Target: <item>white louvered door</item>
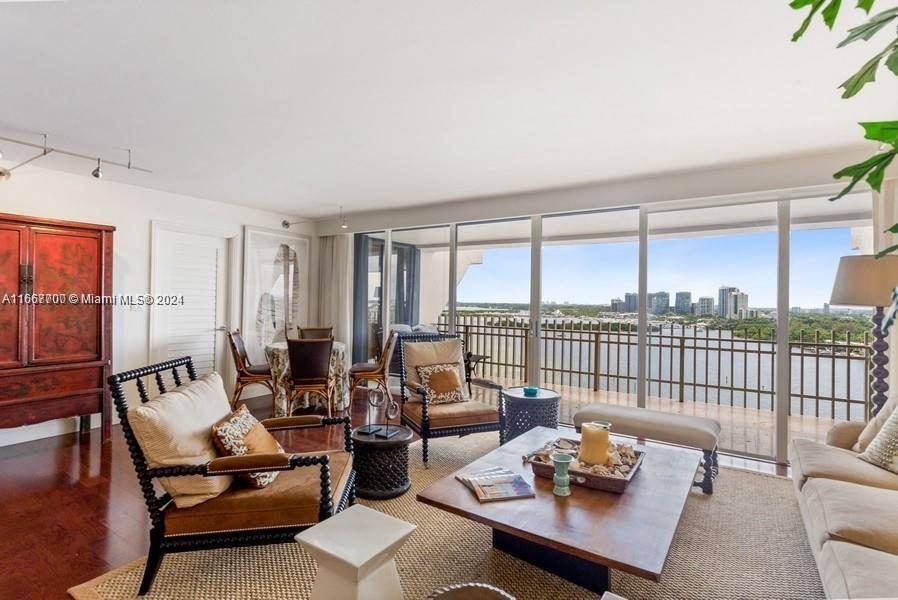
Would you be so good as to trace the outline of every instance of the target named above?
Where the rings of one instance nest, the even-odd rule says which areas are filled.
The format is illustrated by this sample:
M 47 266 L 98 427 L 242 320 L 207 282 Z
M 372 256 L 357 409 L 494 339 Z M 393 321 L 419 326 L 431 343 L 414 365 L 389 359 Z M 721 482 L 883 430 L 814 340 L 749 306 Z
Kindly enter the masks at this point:
M 226 358 L 227 346 L 226 342 L 228 266 L 228 238 L 166 230 L 157 230 L 154 244 L 153 293 L 156 302 L 152 308 L 152 334 L 151 338 L 153 362 L 188 356 L 192 357 L 199 376 L 215 370 L 221 373 L 227 385 L 228 374 Z

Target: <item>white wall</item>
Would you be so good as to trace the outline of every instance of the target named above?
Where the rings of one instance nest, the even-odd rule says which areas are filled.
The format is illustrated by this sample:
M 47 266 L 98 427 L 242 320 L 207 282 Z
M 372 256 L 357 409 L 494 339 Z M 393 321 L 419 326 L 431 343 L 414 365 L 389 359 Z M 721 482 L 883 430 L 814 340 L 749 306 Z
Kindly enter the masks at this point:
M 186 196 L 34 167 L 24 167 L 15 171 L 11 179 L 0 184 L 0 212 L 104 224 L 115 226 L 114 243 L 113 290 L 115 294 L 148 293 L 150 284 L 150 246 L 152 221 L 230 229 L 242 233 L 242 225 L 251 225 L 282 231 L 280 221 L 287 216 Z M 146 309 L 134 310 L 117 306 L 113 310 L 113 373 L 148 364 L 149 313 Z M 0 446 L 73 431 L 76 419 L 64 419 L 12 429 L 0 429 Z M 317 241 L 313 224 L 303 223 L 292 226 L 291 231 L 311 235 L 310 314 L 317 315 Z M 239 327 L 240 306 L 229 309 L 232 318 L 229 327 Z M 232 285 L 239 285 L 243 258 L 235 266 Z M 94 417 L 94 425 L 98 426 L 99 418 Z M 242 247 L 237 254 L 242 257 Z

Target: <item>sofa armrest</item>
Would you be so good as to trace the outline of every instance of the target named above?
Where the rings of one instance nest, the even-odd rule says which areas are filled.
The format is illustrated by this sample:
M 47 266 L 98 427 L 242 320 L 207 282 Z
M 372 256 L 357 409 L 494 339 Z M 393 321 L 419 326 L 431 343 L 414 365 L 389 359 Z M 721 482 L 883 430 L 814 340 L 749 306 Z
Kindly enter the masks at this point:
M 826 444 L 832 446 L 844 449 L 851 449 L 858 440 L 860 434 L 866 426 L 866 423 L 855 421 L 841 422 L 830 428 L 826 435 Z
M 490 389 L 501 391 L 503 388 L 503 386 L 497 383 L 485 378 L 474 377 L 471 380 L 472 385 L 485 388 Z
M 283 453 L 258 453 L 239 456 L 230 456 L 215 458 L 207 464 L 205 476 L 215 476 L 227 474 L 289 470 L 295 467 L 291 463 L 291 455 Z

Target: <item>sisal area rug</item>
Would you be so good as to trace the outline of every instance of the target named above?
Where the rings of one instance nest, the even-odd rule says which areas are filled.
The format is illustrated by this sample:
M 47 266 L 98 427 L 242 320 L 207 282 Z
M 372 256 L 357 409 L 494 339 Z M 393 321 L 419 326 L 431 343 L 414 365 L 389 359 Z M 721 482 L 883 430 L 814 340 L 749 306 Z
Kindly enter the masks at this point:
M 722 469 L 712 497 L 692 491 L 660 584 L 615 571 L 611 573 L 611 590 L 629 599 L 823 598 L 823 594 L 790 480 L 731 469 Z M 464 437 L 431 440 L 430 469 L 422 468 L 419 442 L 411 446 L 412 489 L 403 496 L 389 501 L 362 501 L 369 506 L 418 525 L 397 559 L 406 598 L 423 599 L 433 590 L 449 583 L 480 581 L 499 586 L 522 600 L 596 598 L 594 594 L 492 548 L 489 528 L 416 502 L 416 492 L 497 446 L 495 432 Z M 269 546 L 202 551 L 165 556 L 149 599 L 219 599 L 254 600 L 308 598 L 316 572 L 315 562 L 295 543 Z M 110 600 L 134 597 L 143 571 L 143 558 L 68 590 L 75 600 Z

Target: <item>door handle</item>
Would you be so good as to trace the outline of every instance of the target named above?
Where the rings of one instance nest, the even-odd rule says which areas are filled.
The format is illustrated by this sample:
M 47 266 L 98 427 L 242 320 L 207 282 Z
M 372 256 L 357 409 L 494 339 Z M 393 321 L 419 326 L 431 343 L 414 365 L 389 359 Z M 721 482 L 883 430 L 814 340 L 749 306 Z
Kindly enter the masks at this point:
M 214 331 L 221 332 L 226 332 L 227 330 L 228 329 L 224 326 L 219 326 L 214 329 Z

